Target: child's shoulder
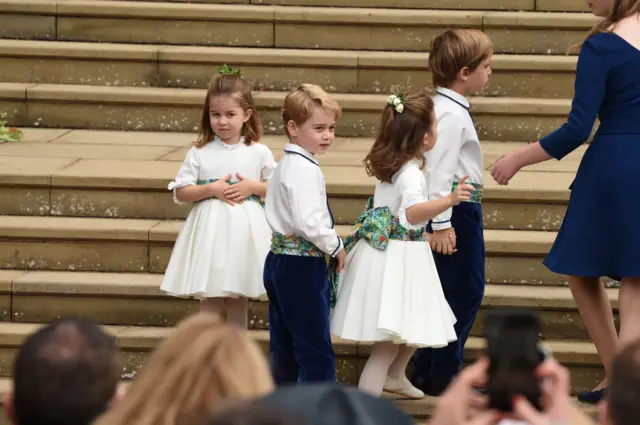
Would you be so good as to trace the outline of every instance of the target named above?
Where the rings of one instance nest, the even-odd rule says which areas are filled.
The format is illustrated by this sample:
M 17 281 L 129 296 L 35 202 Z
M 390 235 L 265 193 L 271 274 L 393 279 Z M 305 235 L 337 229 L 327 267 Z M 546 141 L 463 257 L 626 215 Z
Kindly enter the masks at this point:
M 404 165 L 396 174 L 393 179 L 393 180 L 396 185 L 412 185 L 419 184 L 424 178 L 424 174 L 420 167 L 419 160 L 411 160 Z
M 249 147 L 250 148 L 261 154 L 270 154 L 272 153 L 270 148 L 264 144 L 256 141 L 252 143 Z
M 434 99 L 434 109 L 436 116 L 437 120 L 441 120 L 444 116 L 452 116 L 458 118 L 465 118 L 468 114 L 467 110 L 462 107 L 461 106 L 442 96 L 436 96 Z

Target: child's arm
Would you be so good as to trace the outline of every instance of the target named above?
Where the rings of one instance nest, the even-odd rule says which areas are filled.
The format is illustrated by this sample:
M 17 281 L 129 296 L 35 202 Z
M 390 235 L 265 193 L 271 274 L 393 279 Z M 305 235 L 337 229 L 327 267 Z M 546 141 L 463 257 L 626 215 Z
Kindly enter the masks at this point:
M 261 197 L 265 197 L 266 191 L 267 183 L 249 179 L 246 178 L 239 173 L 236 173 L 236 177 L 238 178 L 238 182 L 225 188 L 224 195 L 234 202 L 241 202 L 250 196 L 255 195 Z
M 239 180 L 238 183 L 230 187 L 225 191 L 225 195 L 238 202 L 243 200 L 252 195 L 264 198 L 266 194 L 267 187 L 267 183 L 270 179 L 277 165 L 270 149 L 263 145 L 258 145 L 261 150 L 261 181 L 250 180 L 237 173 L 235 174 Z
M 455 175 L 458 165 L 459 156 L 463 138 L 464 128 L 462 120 L 459 116 L 450 113 L 446 113 L 439 118 L 437 126 L 438 140 L 434 147 L 427 155 L 427 166 L 429 190 L 429 200 L 436 200 L 446 199 L 451 194 Z M 443 201 L 437 205 L 442 211 L 432 216 L 432 227 L 435 232 L 452 228 L 451 221 L 452 212 L 451 206 L 446 207 L 447 201 Z
M 208 189 L 204 186 L 197 186 L 200 165 L 197 148 L 192 147 L 187 153 L 184 161 L 180 168 L 174 181 L 169 184 L 168 189 L 173 191 L 174 202 L 178 204 L 183 204 L 201 200 L 212 195 L 207 194 Z
M 474 187 L 466 183 L 467 177 L 465 176 L 459 183 L 454 191 L 447 196 L 437 200 L 420 202 L 406 209 L 406 218 L 409 223 L 413 225 L 427 222 L 434 217 L 449 209 L 463 201 L 469 200 L 472 192 L 476 189 Z
M 202 185 L 198 185 L 199 170 L 200 166 L 198 152 L 198 148 L 192 147 L 187 153 L 186 157 L 174 181 L 169 184 L 168 188 L 173 191 L 175 203 L 180 204 L 190 203 L 204 199 L 214 197 L 232 205 L 234 204 L 224 196 L 224 189 L 228 186 L 226 182 L 230 177 L 230 175 L 224 177 L 213 183 Z
M 227 182 L 232 176 L 228 175 L 215 182 L 203 185 L 192 185 L 175 189 L 175 196 L 178 201 L 182 203 L 188 203 L 198 201 L 208 198 L 215 197 L 231 205 L 234 205 L 234 201 L 226 197 L 225 191 L 229 186 Z
M 300 174 L 295 181 L 286 186 L 289 202 L 292 209 L 293 223 L 297 235 L 304 238 L 329 255 L 335 257 L 343 251 L 343 245 L 335 230 L 326 225 L 330 218 L 326 197 L 326 190 L 320 169 L 315 168 Z

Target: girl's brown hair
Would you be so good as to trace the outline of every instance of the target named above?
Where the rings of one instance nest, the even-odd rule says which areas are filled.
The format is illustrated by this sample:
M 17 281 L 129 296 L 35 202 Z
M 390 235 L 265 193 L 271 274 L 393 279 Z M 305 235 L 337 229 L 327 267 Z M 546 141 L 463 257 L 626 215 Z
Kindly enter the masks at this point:
M 193 144 L 198 147 L 202 147 L 208 143 L 214 138 L 215 134 L 210 124 L 210 101 L 212 97 L 224 95 L 229 95 L 234 97 L 242 109 L 251 113 L 249 120 L 244 124 L 240 134 L 244 137 L 244 142 L 247 146 L 259 141 L 262 135 L 262 128 L 260 120 L 252 93 L 251 86 L 240 76 L 229 74 L 217 74 L 212 80 L 209 85 L 204 103 L 201 120 L 198 140 Z
M 176 425 L 191 424 L 209 415 L 225 401 L 254 399 L 265 395 L 273 390 L 273 383 L 267 362 L 259 347 L 251 340 L 246 331 L 221 322 L 218 316 L 207 312 L 201 312 L 186 319 L 176 328 L 175 332 L 156 349 L 122 400 L 115 404 L 110 411 L 96 421 L 95 425 Z
M 434 107 L 432 99 L 425 90 L 403 92 L 404 99 L 403 103 L 404 109 L 401 113 L 397 112 L 393 106 L 388 104 L 383 112 L 376 139 L 369 153 L 365 158 L 364 163 L 368 175 L 374 177 L 383 182 L 391 183 L 393 175 L 399 171 L 405 163 L 412 159 L 420 159 L 422 163 L 421 167 L 425 166 L 425 161 L 422 149 L 425 134 L 431 130 L 435 123 Z
M 600 21 L 591 29 L 586 38 L 587 39 L 596 34 L 603 32 L 612 32 L 616 24 L 623 19 L 634 14 L 640 13 L 640 0 L 614 0 L 613 4 L 607 17 Z M 579 49 L 583 43 L 573 46 L 573 50 Z

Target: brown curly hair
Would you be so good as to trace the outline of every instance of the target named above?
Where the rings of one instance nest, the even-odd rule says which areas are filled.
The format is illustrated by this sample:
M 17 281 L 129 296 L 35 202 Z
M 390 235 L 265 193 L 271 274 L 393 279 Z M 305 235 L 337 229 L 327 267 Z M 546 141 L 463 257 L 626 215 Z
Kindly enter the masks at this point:
M 247 146 L 259 141 L 262 135 L 262 127 L 250 85 L 242 78 L 236 75 L 224 74 L 216 74 L 213 78 L 209 85 L 203 107 L 198 140 L 193 144 L 197 147 L 201 148 L 212 140 L 215 135 L 210 123 L 210 101 L 213 96 L 230 95 L 235 97 L 241 107 L 246 111 L 251 111 L 251 115 L 249 119 L 243 126 L 241 134 L 244 138 L 244 142 Z
M 425 161 L 422 148 L 425 134 L 431 131 L 435 123 L 434 106 L 432 99 L 425 90 L 415 90 L 403 93 L 404 99 L 404 109 L 402 113 L 397 113 L 393 106 L 387 105 L 383 112 L 376 139 L 364 162 L 367 173 L 383 182 L 391 183 L 393 175 L 399 171 L 405 163 L 412 159 L 420 159 L 422 163 L 421 167 L 425 166 Z

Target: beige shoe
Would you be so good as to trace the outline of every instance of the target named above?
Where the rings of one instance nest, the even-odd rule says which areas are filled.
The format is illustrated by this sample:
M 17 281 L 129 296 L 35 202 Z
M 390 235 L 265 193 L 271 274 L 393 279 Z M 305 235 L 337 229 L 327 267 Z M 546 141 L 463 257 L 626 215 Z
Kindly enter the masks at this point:
M 398 379 L 388 376 L 384 385 L 384 391 L 402 396 L 409 398 L 416 399 L 420 399 L 425 397 L 425 394 L 420 390 L 412 385 L 406 376 Z

